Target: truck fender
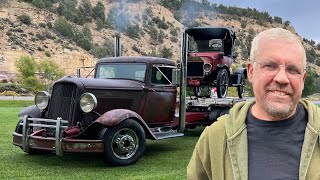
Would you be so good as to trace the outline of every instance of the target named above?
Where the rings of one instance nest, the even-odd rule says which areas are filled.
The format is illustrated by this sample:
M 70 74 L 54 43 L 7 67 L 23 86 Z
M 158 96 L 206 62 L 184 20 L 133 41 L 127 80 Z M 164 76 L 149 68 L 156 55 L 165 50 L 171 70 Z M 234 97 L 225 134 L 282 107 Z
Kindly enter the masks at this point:
M 143 128 L 146 133 L 146 135 L 147 137 L 152 139 L 156 139 L 156 138 L 153 134 L 148 126 L 140 115 L 133 111 L 126 109 L 116 109 L 103 113 L 99 118 L 95 120 L 95 123 L 99 123 L 105 126 L 114 126 L 125 120 L 129 118 L 136 120 Z
M 29 106 L 23 109 L 19 112 L 18 117 L 22 117 L 26 115 L 31 116 L 29 117 L 37 118 L 41 117 L 41 113 L 39 109 L 35 106 L 37 105 L 31 105 L 33 106 Z
M 236 74 L 243 74 L 244 76 L 246 80 L 247 78 L 247 69 L 245 68 L 237 68 L 235 72 L 233 73 Z
M 41 111 L 35 106 L 37 105 L 31 105 L 33 106 L 29 106 L 21 110 L 18 115 L 19 119 L 19 120 L 16 126 L 15 131 L 17 133 L 22 134 L 22 125 L 19 124 L 22 122 L 23 122 L 23 117 L 26 116 L 34 118 L 38 118 L 41 117 Z

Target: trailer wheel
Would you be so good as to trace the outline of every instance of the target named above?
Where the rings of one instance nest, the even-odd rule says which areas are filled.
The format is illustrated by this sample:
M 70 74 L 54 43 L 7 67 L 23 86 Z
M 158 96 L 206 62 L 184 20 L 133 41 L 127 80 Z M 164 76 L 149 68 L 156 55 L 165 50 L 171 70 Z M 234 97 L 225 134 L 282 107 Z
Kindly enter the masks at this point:
M 102 133 L 101 133 L 104 145 L 104 160 L 108 163 L 115 166 L 123 166 L 133 164 L 137 162 L 143 154 L 145 150 L 146 139 L 144 130 L 139 123 L 132 119 L 127 119 L 115 126 L 109 127 L 102 129 Z
M 238 97 L 241 98 L 243 98 L 245 93 L 245 86 L 244 88 L 245 84 L 245 78 L 243 74 L 241 76 L 241 82 L 239 86 L 237 86 Z
M 217 76 L 217 94 L 218 98 L 222 98 L 226 97 L 228 89 L 229 79 L 228 73 L 226 69 L 220 69 Z

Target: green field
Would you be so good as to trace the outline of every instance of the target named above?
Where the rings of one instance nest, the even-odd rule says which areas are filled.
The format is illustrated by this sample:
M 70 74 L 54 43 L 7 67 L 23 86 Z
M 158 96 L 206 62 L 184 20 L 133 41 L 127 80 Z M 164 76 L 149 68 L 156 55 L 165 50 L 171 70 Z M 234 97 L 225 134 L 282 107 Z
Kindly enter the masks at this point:
M 12 145 L 12 134 L 17 122 L 17 115 L 21 108 L 34 103 L 30 101 L 0 101 L 0 179 L 64 179 L 112 179 L 138 179 L 186 179 L 186 168 L 197 140 L 203 128 L 199 128 L 188 131 L 184 137 L 170 139 L 157 141 L 147 141 L 146 151 L 142 158 L 135 164 L 127 167 L 111 167 L 104 163 L 100 155 L 92 154 L 66 154 L 60 157 L 53 154 L 39 155 L 28 155 L 19 148 Z

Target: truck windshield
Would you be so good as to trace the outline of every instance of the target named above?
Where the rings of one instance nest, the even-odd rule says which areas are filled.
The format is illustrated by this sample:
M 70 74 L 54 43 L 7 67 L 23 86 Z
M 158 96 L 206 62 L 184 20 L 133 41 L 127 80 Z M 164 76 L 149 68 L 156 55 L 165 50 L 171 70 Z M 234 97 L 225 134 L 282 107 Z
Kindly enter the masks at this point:
M 146 63 L 103 63 L 105 64 L 101 64 L 97 67 L 96 78 L 101 79 L 130 79 L 134 80 L 143 81 L 145 80 L 146 67 Z

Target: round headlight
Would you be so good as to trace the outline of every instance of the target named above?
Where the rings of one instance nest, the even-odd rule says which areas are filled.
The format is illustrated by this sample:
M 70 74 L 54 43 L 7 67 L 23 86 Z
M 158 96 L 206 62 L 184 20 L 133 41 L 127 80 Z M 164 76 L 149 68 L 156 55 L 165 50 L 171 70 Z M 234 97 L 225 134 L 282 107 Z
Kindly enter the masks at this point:
M 204 71 L 206 72 L 210 72 L 210 71 L 212 67 L 212 65 L 208 63 L 205 63 L 203 66 Z
M 49 101 L 50 97 L 49 93 L 48 93 L 45 91 L 41 91 L 37 93 L 35 97 L 35 105 L 36 105 L 38 109 L 42 110 L 47 108 Z
M 95 96 L 91 93 L 85 93 L 81 95 L 80 100 L 80 106 L 83 112 L 88 113 L 92 111 L 92 110 L 96 108 L 97 104 L 97 100 Z

